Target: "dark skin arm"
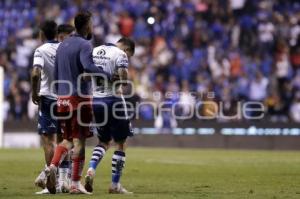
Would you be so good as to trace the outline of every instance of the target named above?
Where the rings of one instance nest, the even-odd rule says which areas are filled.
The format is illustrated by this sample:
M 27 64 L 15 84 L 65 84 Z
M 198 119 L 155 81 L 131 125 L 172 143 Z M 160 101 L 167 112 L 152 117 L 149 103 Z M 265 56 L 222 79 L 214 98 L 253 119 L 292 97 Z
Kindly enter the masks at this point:
M 34 104 L 38 105 L 39 104 L 40 96 L 39 98 L 38 94 L 40 87 L 41 71 L 42 70 L 38 67 L 34 66 L 32 71 L 31 74 L 31 80 L 32 96 L 32 100 Z

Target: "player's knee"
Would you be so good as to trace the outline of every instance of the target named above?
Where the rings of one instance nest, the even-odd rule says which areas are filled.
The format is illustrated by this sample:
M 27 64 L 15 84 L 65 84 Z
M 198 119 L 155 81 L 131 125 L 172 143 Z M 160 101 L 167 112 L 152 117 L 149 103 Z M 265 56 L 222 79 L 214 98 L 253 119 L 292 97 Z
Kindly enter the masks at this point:
M 77 139 L 73 139 L 74 148 L 73 151 L 74 155 L 77 156 L 75 155 L 83 156 L 85 152 L 85 141 Z
M 84 147 L 85 145 L 85 141 L 84 141 L 77 139 L 73 139 L 74 148 L 76 148 L 80 149 Z
M 60 145 L 68 149 L 69 150 L 71 150 L 73 146 L 72 142 L 69 141 L 64 139 L 59 145 Z

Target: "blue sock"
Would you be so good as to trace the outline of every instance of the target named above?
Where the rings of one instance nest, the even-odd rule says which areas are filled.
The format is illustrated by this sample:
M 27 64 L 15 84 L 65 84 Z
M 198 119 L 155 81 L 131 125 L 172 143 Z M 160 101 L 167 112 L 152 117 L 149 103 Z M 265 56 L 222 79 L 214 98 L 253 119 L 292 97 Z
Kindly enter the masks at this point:
M 89 164 L 89 168 L 93 168 L 95 170 L 105 154 L 105 152 L 106 152 L 104 147 L 100 145 L 97 145 L 94 149 L 92 155 L 92 157 Z
M 120 181 L 120 180 L 122 173 L 123 168 L 125 164 L 125 153 L 122 151 L 115 151 L 113 156 L 112 159 L 112 184 L 116 186 Z

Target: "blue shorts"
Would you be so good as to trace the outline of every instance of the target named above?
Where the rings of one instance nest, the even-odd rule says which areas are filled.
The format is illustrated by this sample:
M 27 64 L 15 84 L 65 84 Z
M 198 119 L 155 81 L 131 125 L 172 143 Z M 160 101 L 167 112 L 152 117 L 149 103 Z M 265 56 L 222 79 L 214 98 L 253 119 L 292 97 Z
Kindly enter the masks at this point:
M 97 131 L 98 137 L 101 142 L 107 143 L 113 139 L 115 142 L 124 141 L 128 136 L 132 136 L 133 134 L 130 121 L 127 117 L 127 111 L 124 99 L 119 97 L 111 96 L 112 97 L 97 98 L 93 98 L 93 110 L 95 122 L 97 123 Z
M 40 135 L 44 135 L 53 134 L 59 132 L 60 129 L 59 128 L 58 121 L 52 118 L 54 117 L 51 114 L 51 107 L 53 108 L 53 114 L 57 115 L 56 114 L 56 105 L 52 106 L 53 103 L 56 104 L 56 100 L 55 99 L 51 99 L 44 96 L 41 96 L 40 98 L 40 102 L 38 118 L 38 132 Z

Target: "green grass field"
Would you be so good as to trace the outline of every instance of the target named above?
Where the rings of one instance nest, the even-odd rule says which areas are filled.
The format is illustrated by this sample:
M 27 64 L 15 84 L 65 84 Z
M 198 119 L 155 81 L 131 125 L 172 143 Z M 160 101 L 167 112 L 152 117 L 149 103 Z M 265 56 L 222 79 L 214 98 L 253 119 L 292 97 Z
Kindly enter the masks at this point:
M 198 199 L 202 198 L 217 199 L 229 199 L 260 198 L 264 199 L 295 198 L 300 198 L 300 152 L 266 151 L 247 151 L 225 150 L 201 150 L 142 148 L 132 148 L 128 150 L 126 166 L 122 180 L 122 184 L 128 189 L 135 192 L 133 196 L 119 195 L 111 195 L 107 194 L 107 189 L 110 182 L 110 165 L 111 151 L 106 156 L 101 166 L 98 170 L 95 182 L 95 190 L 93 196 L 80 195 L 76 196 L 72 196 L 68 194 L 47 195 L 39 196 L 33 194 L 40 189 L 34 187 L 33 182 L 43 165 L 42 150 L 33 149 L 27 150 L 16 150 L 8 149 L 0 150 L 0 198 L 6 199 L 11 198 L 15 199 L 64 198 L 83 198 L 112 199 L 116 198 L 153 199 Z M 88 149 L 87 156 L 89 157 L 92 149 Z

